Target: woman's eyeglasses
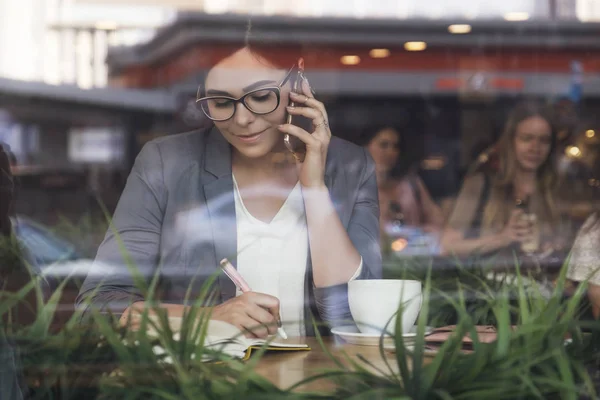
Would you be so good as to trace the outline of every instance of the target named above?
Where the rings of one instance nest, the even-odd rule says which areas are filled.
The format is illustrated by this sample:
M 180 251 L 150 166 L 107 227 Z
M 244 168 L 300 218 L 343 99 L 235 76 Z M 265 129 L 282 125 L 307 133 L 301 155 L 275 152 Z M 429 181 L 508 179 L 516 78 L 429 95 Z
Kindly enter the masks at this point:
M 294 65 L 278 85 L 271 87 L 265 87 L 253 90 L 236 99 L 228 96 L 214 96 L 200 97 L 202 90 L 201 86 L 198 90 L 196 103 L 200 105 L 201 109 L 208 118 L 214 121 L 226 121 L 234 116 L 238 103 L 242 103 L 248 110 L 255 114 L 260 115 L 268 114 L 276 110 L 280 104 L 281 94 L 281 89 L 288 81 L 292 75 L 292 73 L 296 66 Z

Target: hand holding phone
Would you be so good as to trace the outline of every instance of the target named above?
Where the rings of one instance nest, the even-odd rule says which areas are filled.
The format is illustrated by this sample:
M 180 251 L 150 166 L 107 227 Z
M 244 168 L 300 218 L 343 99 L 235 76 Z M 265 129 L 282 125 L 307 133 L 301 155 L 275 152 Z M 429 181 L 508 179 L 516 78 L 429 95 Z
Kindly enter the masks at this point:
M 291 74 L 296 79 L 291 82 L 291 88 L 295 90 L 289 93 L 291 102 L 286 108 L 288 115 L 288 123 L 277 126 L 284 136 L 284 143 L 294 157 L 298 166 L 298 178 L 303 188 L 323 188 L 325 184 L 324 179 L 325 169 L 329 146 L 332 137 L 325 105 L 314 97 L 314 91 L 302 74 L 303 66 L 302 59 L 297 63 L 298 69 L 295 74 Z
M 306 155 L 306 144 L 299 139 L 287 133 L 284 136 L 284 142 L 288 150 L 293 154 L 295 158 L 301 162 L 303 162 Z M 303 94 L 302 86 L 305 79 L 304 72 L 304 61 L 301 57 L 298 62 L 297 69 L 292 85 L 292 91 L 299 94 Z M 307 118 L 300 116 L 293 116 L 288 113 L 286 123 L 295 125 L 301 127 L 310 132 L 311 121 Z M 289 105 L 296 108 L 297 104 L 292 100 L 290 100 Z

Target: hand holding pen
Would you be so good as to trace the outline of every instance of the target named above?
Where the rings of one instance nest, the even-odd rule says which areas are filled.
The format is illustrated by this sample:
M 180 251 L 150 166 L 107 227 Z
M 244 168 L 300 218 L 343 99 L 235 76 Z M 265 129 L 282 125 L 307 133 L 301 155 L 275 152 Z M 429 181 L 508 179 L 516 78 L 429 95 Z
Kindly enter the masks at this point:
M 270 335 L 278 333 L 285 340 L 287 336 L 281 327 L 279 315 L 279 301 L 276 297 L 256 292 L 252 292 L 250 288 L 228 260 L 225 259 L 221 261 L 221 267 L 225 273 L 243 293 L 243 294 L 226 302 L 214 307 L 212 314 L 212 318 L 228 322 L 236 326 L 241 330 L 247 332 L 253 337 L 264 338 Z

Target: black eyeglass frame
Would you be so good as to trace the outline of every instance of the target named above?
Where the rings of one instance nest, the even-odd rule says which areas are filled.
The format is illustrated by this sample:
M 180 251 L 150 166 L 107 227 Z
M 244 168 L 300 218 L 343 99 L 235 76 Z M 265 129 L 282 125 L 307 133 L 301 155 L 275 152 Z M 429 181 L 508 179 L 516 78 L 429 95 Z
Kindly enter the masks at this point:
M 254 114 L 259 115 L 265 115 L 273 112 L 279 107 L 281 99 L 281 88 L 289 81 L 293 71 L 297 68 L 297 64 L 294 64 L 279 84 L 275 86 L 268 86 L 255 89 L 238 98 L 234 98 L 229 96 L 211 96 L 199 97 L 202 93 L 203 87 L 199 86 L 197 93 L 196 104 L 200 103 L 200 108 L 207 117 L 213 121 L 220 122 L 226 121 L 230 119 L 234 116 L 237 109 L 237 103 L 243 103 L 244 107 Z M 254 94 L 267 90 L 271 91 L 275 93 L 277 99 L 277 103 L 273 110 L 266 112 L 257 112 L 253 110 L 247 105 L 245 101 L 247 97 Z M 206 100 L 222 99 L 232 101 L 234 104 L 231 116 L 221 119 L 211 117 L 208 111 L 202 105 Z

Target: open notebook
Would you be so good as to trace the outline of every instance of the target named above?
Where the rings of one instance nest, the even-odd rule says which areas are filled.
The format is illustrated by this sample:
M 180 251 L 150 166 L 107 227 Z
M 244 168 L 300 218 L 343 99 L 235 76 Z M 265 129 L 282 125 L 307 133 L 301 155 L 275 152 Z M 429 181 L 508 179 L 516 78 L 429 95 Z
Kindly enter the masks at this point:
M 305 344 L 291 343 L 283 340 L 279 341 L 277 337 L 272 340 L 264 339 L 252 339 L 244 336 L 237 327 L 222 321 L 210 320 L 205 345 L 212 348 L 221 350 L 230 356 L 245 359 L 249 358 L 253 351 L 258 350 L 265 344 L 268 343 L 267 351 L 305 351 L 310 350 L 309 346 Z
M 287 340 L 281 340 L 277 338 L 261 339 L 253 339 L 245 337 L 238 328 L 226 322 L 217 320 L 210 320 L 209 323 L 205 340 L 205 347 L 220 351 L 232 357 L 244 359 L 248 359 L 254 351 L 260 350 L 262 346 L 268 343 L 267 351 L 307 351 L 311 349 L 307 344 L 292 343 Z M 177 317 L 169 317 L 169 324 L 174 334 L 174 338 L 178 341 L 182 318 Z M 150 327 L 148 335 L 156 335 L 156 331 Z

